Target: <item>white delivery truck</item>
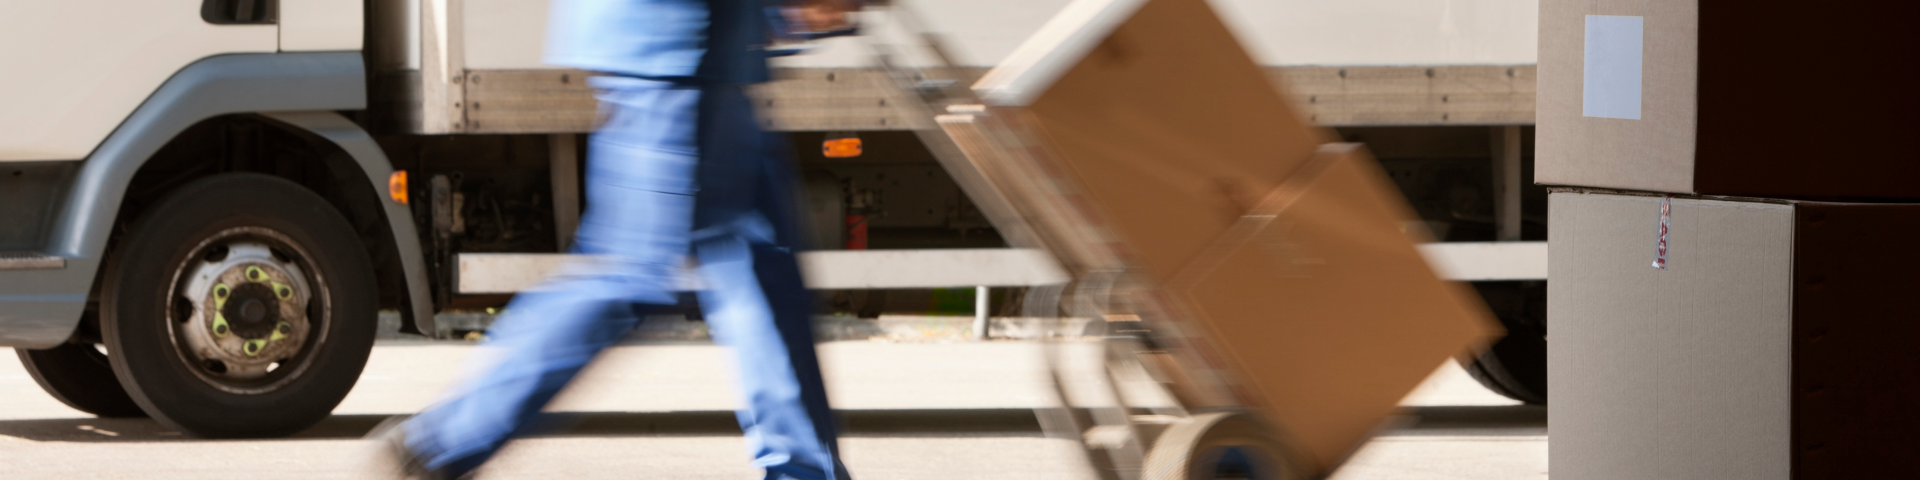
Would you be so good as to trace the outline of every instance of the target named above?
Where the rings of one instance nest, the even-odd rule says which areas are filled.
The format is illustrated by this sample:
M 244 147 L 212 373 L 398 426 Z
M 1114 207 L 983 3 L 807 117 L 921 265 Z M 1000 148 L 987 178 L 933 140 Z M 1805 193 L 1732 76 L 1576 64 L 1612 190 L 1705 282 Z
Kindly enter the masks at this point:
M 371 348 L 380 310 L 396 311 L 403 331 L 444 336 L 435 313 L 496 307 L 536 268 L 563 252 L 581 211 L 580 154 L 596 112 L 582 73 L 540 64 L 546 0 L 102 0 L 0 3 L 0 346 L 13 347 L 39 384 L 67 405 L 103 416 L 149 416 L 203 436 L 269 436 L 297 432 L 328 414 L 354 384 Z M 1425 251 L 1443 275 L 1476 283 L 1513 335 L 1468 365 L 1489 386 L 1520 399 L 1544 403 L 1544 194 L 1521 182 L 1530 163 L 1536 5 L 1532 0 L 1301 0 L 1216 0 L 1247 46 L 1315 120 L 1345 138 L 1370 144 L 1438 240 Z M 1067 0 L 921 0 L 911 3 L 944 39 L 954 68 L 927 68 L 906 79 L 876 67 L 867 42 L 901 46 L 889 58 L 905 67 L 940 64 L 879 5 L 865 15 L 871 39 L 830 39 L 776 63 L 778 79 L 756 91 L 767 128 L 792 133 L 819 245 L 829 251 L 804 260 L 817 289 L 874 289 L 1035 285 L 1059 280 L 1044 256 L 1019 248 L 1018 226 L 995 224 L 993 202 L 978 202 L 939 162 L 953 150 L 914 96 L 918 87 L 972 81 L 1046 22 Z M 897 302 L 840 305 L 841 310 L 898 310 Z M 832 157 L 820 148 L 828 139 L 843 140 Z M 849 138 L 858 138 L 861 154 L 847 157 Z

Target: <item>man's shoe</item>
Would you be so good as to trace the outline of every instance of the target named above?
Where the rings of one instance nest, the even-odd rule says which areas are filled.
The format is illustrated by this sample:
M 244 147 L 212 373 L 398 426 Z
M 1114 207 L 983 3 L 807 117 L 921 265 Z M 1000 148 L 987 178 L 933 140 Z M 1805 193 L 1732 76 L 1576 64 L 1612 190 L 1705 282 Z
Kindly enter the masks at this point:
M 452 480 L 441 474 L 426 468 L 424 460 L 418 456 L 405 445 L 405 428 L 400 428 L 406 417 L 395 416 L 389 418 L 378 425 L 365 437 L 371 444 L 372 451 L 368 453 L 369 460 L 365 469 L 365 478 L 376 479 L 411 480 Z

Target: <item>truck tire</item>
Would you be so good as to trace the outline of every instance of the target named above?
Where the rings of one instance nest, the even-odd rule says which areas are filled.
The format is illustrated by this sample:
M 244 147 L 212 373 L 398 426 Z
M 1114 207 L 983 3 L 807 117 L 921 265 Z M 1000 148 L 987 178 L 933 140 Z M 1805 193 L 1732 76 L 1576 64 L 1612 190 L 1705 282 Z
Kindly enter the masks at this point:
M 102 332 L 114 373 L 134 401 L 153 418 L 172 428 L 204 437 L 269 437 L 296 433 L 324 419 L 354 385 L 370 353 L 377 321 L 376 283 L 368 256 L 346 218 L 320 196 L 294 182 L 259 174 L 224 174 L 199 180 L 170 193 L 134 224 L 108 260 L 101 295 Z
M 1526 325 L 1504 322 L 1508 333 L 1486 350 L 1470 357 L 1461 359 L 1462 367 L 1477 381 L 1490 390 L 1503 396 L 1532 405 L 1546 405 L 1548 400 L 1547 379 L 1547 340 L 1545 335 Z
M 108 358 L 92 344 L 67 343 L 51 349 L 38 350 L 16 349 L 19 360 L 35 381 L 48 393 L 63 403 L 75 409 L 102 417 L 141 417 L 146 416 L 117 380 Z

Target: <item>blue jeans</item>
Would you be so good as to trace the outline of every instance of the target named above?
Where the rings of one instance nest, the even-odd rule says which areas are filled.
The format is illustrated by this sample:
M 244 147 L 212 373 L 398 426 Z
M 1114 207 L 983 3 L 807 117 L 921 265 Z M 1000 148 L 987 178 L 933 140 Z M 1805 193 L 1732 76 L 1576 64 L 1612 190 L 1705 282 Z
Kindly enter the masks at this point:
M 587 209 L 576 237 L 575 253 L 594 255 L 597 261 L 575 266 L 514 299 L 454 389 L 440 402 L 404 423 L 408 447 L 432 468 L 456 476 L 475 469 L 521 430 L 590 360 L 637 325 L 636 307 L 673 304 L 690 253 L 703 288 L 697 293 L 712 333 L 738 356 L 744 408 L 737 412 L 755 466 L 764 468 L 768 479 L 824 480 L 849 478 L 838 458 L 836 433 L 813 343 L 810 293 L 803 288 L 795 254 L 803 236 L 796 222 L 795 198 L 783 138 L 760 130 L 742 86 L 626 77 L 597 77 L 590 80 L 601 102 L 605 124 L 591 137 L 586 180 Z

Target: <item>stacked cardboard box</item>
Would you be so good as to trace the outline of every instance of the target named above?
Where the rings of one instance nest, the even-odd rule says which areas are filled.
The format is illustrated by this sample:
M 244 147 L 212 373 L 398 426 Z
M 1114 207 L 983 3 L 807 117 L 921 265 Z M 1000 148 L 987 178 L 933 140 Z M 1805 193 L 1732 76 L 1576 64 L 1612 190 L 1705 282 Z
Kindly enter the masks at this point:
M 1549 373 L 1552 392 L 1550 461 L 1557 479 L 1725 479 L 1920 478 L 1920 440 L 1911 434 L 1920 424 L 1920 311 L 1911 307 L 1920 281 L 1920 205 L 1920 169 L 1903 141 L 1920 123 L 1909 113 L 1920 107 L 1920 92 L 1901 80 L 1916 69 L 1920 38 L 1902 23 L 1913 6 L 1877 0 L 1814 9 L 1722 1 L 1542 0 L 1536 182 L 1560 186 L 1550 197 Z
M 1909 25 L 1920 5 L 1888 0 L 1854 1 L 1816 9 L 1776 2 L 1739 2 L 1724 0 L 1541 0 L 1537 112 L 1537 179 L 1542 183 L 1696 194 L 1833 199 L 1920 199 L 1920 165 L 1907 141 L 1920 126 L 1920 91 L 1910 80 L 1920 75 L 1920 32 Z
M 1432 373 L 1432 367 L 1495 332 L 1484 306 L 1463 285 L 1440 280 L 1426 264 L 1403 229 L 1413 213 L 1372 157 L 1357 144 L 1329 144 L 1182 270 L 1168 285 L 1202 322 L 1262 398 L 1266 412 L 1280 420 L 1319 472 L 1329 472 L 1373 434 L 1411 388 Z
M 1550 459 L 1556 479 L 1729 479 L 1920 478 L 1912 454 L 1920 449 L 1912 434 L 1920 419 L 1920 310 L 1913 309 L 1920 275 L 1920 205 L 1716 200 L 1565 192 L 1550 198 L 1549 320 L 1553 329 L 1549 365 L 1552 392 Z M 1663 202 L 1670 202 L 1665 269 L 1651 267 L 1662 241 L 1658 225 Z

